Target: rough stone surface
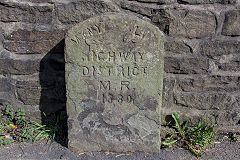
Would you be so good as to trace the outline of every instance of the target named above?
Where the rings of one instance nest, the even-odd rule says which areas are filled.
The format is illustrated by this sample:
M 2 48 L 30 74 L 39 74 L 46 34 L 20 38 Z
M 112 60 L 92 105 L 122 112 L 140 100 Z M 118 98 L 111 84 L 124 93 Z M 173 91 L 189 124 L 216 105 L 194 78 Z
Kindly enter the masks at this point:
M 220 76 L 217 75 L 213 76 L 196 76 L 198 77 L 192 76 L 188 76 L 186 77 L 182 76 L 178 76 L 175 81 L 176 81 L 178 88 L 178 90 L 186 92 L 197 92 L 197 91 L 201 92 L 205 91 L 222 92 L 234 92 L 239 90 L 240 88 L 239 83 L 240 85 L 240 77 L 238 76 Z
M 180 3 L 189 4 L 212 4 L 216 3 L 227 4 L 235 4 L 236 2 L 236 0 L 179 0 Z
M 44 23 L 48 24 L 52 22 L 52 13 L 53 7 L 51 6 L 37 6 L 21 5 L 14 3 L 0 2 L 0 21 L 7 22 L 17 22 L 22 21 L 20 22 L 39 23 Z
M 178 54 L 191 54 L 193 52 L 192 47 L 187 44 L 183 42 L 173 41 L 167 41 L 164 46 L 165 47 L 165 51 L 168 52 L 170 52 Z
M 5 36 L 4 47 L 9 51 L 22 54 L 45 54 L 51 51 L 51 49 L 63 40 L 66 31 L 62 30 L 42 31 L 34 30 L 30 31 L 22 30 L 18 30 L 13 32 Z
M 240 42 L 238 41 L 205 41 L 201 46 L 201 54 L 205 56 L 212 57 L 226 55 L 234 54 L 238 54 L 240 51 Z
M 215 32 L 216 24 L 215 16 L 212 13 L 204 11 L 193 11 L 182 9 L 174 9 L 164 10 L 160 9 L 162 10 L 156 10 L 151 19 L 159 28 L 167 34 L 174 37 L 178 37 L 197 38 L 202 38 L 207 37 L 211 35 Z
M 144 16 L 150 17 L 152 15 L 153 9 L 153 8 L 148 7 L 143 4 L 143 5 L 138 3 L 132 2 L 131 3 L 127 1 L 119 1 L 121 2 L 120 4 L 121 8 L 137 13 Z
M 72 2 L 66 5 L 58 5 L 57 8 L 57 15 L 59 20 L 63 23 L 75 23 L 80 22 L 95 15 L 96 15 L 108 12 L 114 12 L 118 10 L 113 4 L 111 1 L 107 0 L 81 0 L 73 2 Z
M 92 151 L 131 152 L 139 151 L 152 152 L 160 152 L 160 114 L 163 71 L 163 52 L 164 40 L 163 35 L 155 26 L 136 17 L 122 14 L 116 14 L 92 18 L 81 23 L 72 28 L 68 33 L 66 39 L 66 53 L 65 57 L 66 61 L 66 76 L 67 98 L 67 105 L 69 129 L 68 135 L 70 148 L 79 152 Z
M 207 59 L 193 58 L 180 58 L 170 57 L 166 57 L 165 60 L 165 66 L 164 68 L 165 72 L 169 73 L 182 74 L 193 74 L 202 73 L 202 74 L 207 72 L 209 67 L 208 61 Z
M 141 2 L 148 3 L 146 2 L 150 3 L 148 2 L 153 3 L 165 4 L 169 4 L 177 2 L 177 0 L 138 0 L 136 1 Z M 131 1 L 132 0 L 130 0 L 130 1 Z
M 195 108 L 205 110 L 210 110 L 217 109 L 217 110 L 221 109 L 225 109 L 227 101 L 228 103 L 229 97 L 225 95 L 227 94 L 220 94 L 222 93 L 217 94 L 213 93 L 207 93 L 205 94 L 201 93 L 185 92 L 181 92 L 179 93 L 175 93 L 175 95 L 174 96 L 177 104 L 180 104 L 186 107 L 193 108 Z
M 223 26 L 222 34 L 224 35 L 231 36 L 239 36 L 240 34 L 240 10 L 235 10 L 227 12 L 225 16 L 225 20 Z
M 8 59 L 0 59 L 1 64 L 0 65 L 2 69 L 0 69 L 0 73 L 4 74 L 8 73 L 15 74 L 23 74 L 21 75 L 27 74 L 31 74 L 39 72 L 40 68 L 40 64 L 39 66 L 40 60 L 24 60 L 26 59 L 21 60 L 17 60 L 6 58 Z
M 12 90 L 13 85 L 11 83 L 8 78 L 4 77 L 0 77 L 0 92 L 7 92 L 11 90 Z

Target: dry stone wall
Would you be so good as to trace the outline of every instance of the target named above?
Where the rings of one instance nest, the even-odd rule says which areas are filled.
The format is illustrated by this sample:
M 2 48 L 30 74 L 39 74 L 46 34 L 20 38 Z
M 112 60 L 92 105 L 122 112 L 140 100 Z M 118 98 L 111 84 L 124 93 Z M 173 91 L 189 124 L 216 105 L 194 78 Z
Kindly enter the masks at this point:
M 165 67 L 162 118 L 162 125 L 167 125 L 169 115 L 174 111 L 180 113 L 183 117 L 195 122 L 202 118 L 210 123 L 219 125 L 221 131 L 239 131 L 240 119 L 240 24 L 240 0 L 20 0 L 0 0 L 0 100 L 1 104 L 10 103 L 16 106 L 24 107 L 32 118 L 41 119 L 41 113 L 51 114 L 65 109 L 66 104 L 65 87 L 64 40 L 65 34 L 67 30 L 77 23 L 97 15 L 114 12 L 123 13 L 136 16 L 157 26 L 160 30 L 164 32 L 166 37 L 165 50 Z

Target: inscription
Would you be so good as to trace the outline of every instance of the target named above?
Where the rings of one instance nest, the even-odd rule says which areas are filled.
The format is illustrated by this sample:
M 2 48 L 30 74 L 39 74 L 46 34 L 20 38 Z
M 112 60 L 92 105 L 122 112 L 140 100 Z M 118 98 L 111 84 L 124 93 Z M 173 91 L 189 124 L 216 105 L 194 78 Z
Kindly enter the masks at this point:
M 113 101 L 116 101 L 118 103 L 123 103 L 125 101 L 127 103 L 134 103 L 135 97 L 136 97 L 134 93 L 135 92 L 135 88 L 131 88 L 130 83 L 129 81 L 121 81 L 119 85 L 119 88 L 115 88 L 116 91 L 113 93 L 110 92 L 114 85 L 111 84 L 114 84 L 109 81 L 99 81 L 99 91 L 101 92 L 98 97 L 100 97 L 97 99 L 99 99 L 104 103 L 113 103 Z M 121 93 L 125 92 L 128 91 L 127 94 L 123 94 Z M 119 91 L 120 93 L 117 92 Z
M 110 51 L 106 52 L 102 51 L 95 51 L 94 49 L 90 49 L 90 53 L 89 51 L 88 54 L 83 54 L 84 56 L 82 58 L 83 61 L 100 61 L 117 62 L 123 62 L 127 61 L 136 62 L 140 62 L 144 60 L 144 58 L 145 54 L 141 52 L 122 52 Z M 89 43 L 88 45 L 90 45 Z
M 129 103 L 134 103 L 135 99 L 135 96 L 131 94 L 125 94 L 127 95 L 120 94 L 116 94 L 114 95 L 113 93 L 109 93 L 110 92 L 106 93 L 102 93 L 101 97 L 100 98 L 103 104 L 104 103 L 112 103 L 117 102 L 115 103 L 120 103 L 120 104 L 124 102 Z
M 82 66 L 82 75 L 85 76 L 95 76 L 99 75 L 114 76 L 130 77 L 133 76 L 147 75 L 149 71 L 148 72 L 147 67 L 133 66 L 99 66 L 98 67 L 94 66 Z
M 111 89 L 110 85 L 110 81 L 100 81 L 100 85 L 99 89 L 102 90 L 110 90 Z
M 92 36 L 101 34 L 105 32 L 106 31 L 105 28 L 105 23 L 101 23 L 101 22 L 97 24 L 94 24 L 86 28 L 87 29 L 82 32 L 84 37 L 86 38 L 88 37 L 92 37 Z

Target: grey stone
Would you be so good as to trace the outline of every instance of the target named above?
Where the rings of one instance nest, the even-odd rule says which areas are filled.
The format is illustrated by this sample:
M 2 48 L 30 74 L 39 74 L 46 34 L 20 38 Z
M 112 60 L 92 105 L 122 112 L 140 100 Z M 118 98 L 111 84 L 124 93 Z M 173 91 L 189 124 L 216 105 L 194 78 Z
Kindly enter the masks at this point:
M 207 37 L 211 35 L 215 32 L 216 24 L 215 16 L 212 13 L 204 11 L 197 11 L 178 9 L 170 9 L 166 10 L 160 9 L 161 10 L 156 10 L 151 19 L 161 30 L 173 37 L 177 37 L 198 38 L 202 38 Z
M 167 4 L 171 4 L 177 2 L 177 0 L 137 0 L 138 2 L 142 2 L 146 3 L 147 2 L 154 3 Z
M 236 0 L 181 0 L 178 2 L 182 3 L 191 4 L 212 4 L 216 3 L 225 4 L 235 4 L 236 2 Z
M 179 54 L 191 54 L 193 51 L 192 47 L 187 44 L 183 42 L 175 41 L 166 41 L 164 47 L 166 52 L 169 52 Z
M 186 92 L 201 92 L 205 91 L 224 92 L 231 92 L 238 91 L 240 88 L 239 83 L 240 85 L 240 77 L 238 76 L 222 76 L 218 75 L 212 76 L 204 75 L 206 76 L 194 76 L 180 77 L 180 76 L 176 79 L 177 89 Z
M 174 104 L 173 93 L 176 82 L 176 80 L 174 78 L 170 77 L 165 77 L 163 81 L 163 93 L 162 102 L 163 100 L 162 108 L 168 108 L 168 107 L 173 105 Z M 163 122 L 162 120 L 161 123 Z
M 4 59 L 0 59 L 0 73 L 3 74 L 17 74 L 17 75 L 21 74 L 28 75 L 26 74 L 31 74 L 39 72 L 40 68 L 40 59 L 36 59 L 34 60 L 30 59 L 24 60 L 26 59 L 19 60 L 21 59 L 17 59 L 3 58 Z
M 10 83 L 10 79 L 9 78 L 1 77 L 0 78 L 0 92 L 8 92 L 12 90 L 13 89 L 13 85 Z
M 24 4 L 15 3 L 9 2 L 1 2 L 0 5 L 0 21 L 7 22 L 26 22 L 33 23 L 50 24 L 52 21 L 52 14 L 53 8 L 54 7 L 46 5 L 48 6 L 41 5 L 43 6 L 32 6 Z
M 134 2 L 134 3 L 126 1 L 121 1 L 120 5 L 121 7 L 122 8 L 126 10 L 127 10 L 140 14 L 140 15 L 149 17 L 152 16 L 153 8 L 148 7 L 148 6 L 137 3 Z
M 231 99 L 224 93 L 217 93 L 199 92 L 175 92 L 174 95 L 175 101 L 176 99 L 176 104 L 191 108 L 193 108 L 201 110 L 222 110 L 227 108 L 227 105 L 228 103 Z
M 232 71 L 237 72 L 235 71 L 240 71 L 240 59 L 238 58 L 239 59 L 234 59 L 228 62 L 224 63 L 215 62 L 216 67 L 217 66 L 219 70 L 228 71 Z
M 233 41 L 208 41 L 204 42 L 201 46 L 201 51 L 200 51 L 202 55 L 207 56 L 213 58 L 217 56 L 227 55 L 232 54 L 239 54 L 240 50 L 240 43 L 239 41 L 235 41 L 231 40 Z
M 108 12 L 114 12 L 118 11 L 118 9 L 111 1 L 107 0 L 77 0 L 79 1 L 75 1 L 68 4 L 65 4 L 57 5 L 57 14 L 59 21 L 61 21 L 63 23 L 75 23 L 80 22 L 95 15 L 96 15 Z
M 19 100 L 25 104 L 26 105 L 38 105 L 40 103 L 41 91 L 41 86 L 39 81 L 30 81 L 32 80 L 24 81 L 20 81 L 16 80 L 16 94 Z
M 19 28 L 19 30 L 9 33 L 11 34 L 5 35 L 4 48 L 9 51 L 22 54 L 46 54 L 49 52 L 64 39 L 65 33 L 67 31 L 63 30 L 41 31 L 35 30 L 28 31 L 26 30 L 20 30 Z
M 165 57 L 165 64 L 164 68 L 165 72 L 169 73 L 180 74 L 191 74 L 206 73 L 208 72 L 209 64 L 208 59 L 204 58 L 186 57 L 182 58 L 172 57 Z
M 122 14 L 101 16 L 89 19 L 75 26 L 67 33 L 66 40 L 65 56 L 66 66 L 66 78 L 67 106 L 69 130 L 68 134 L 69 142 L 69 148 L 78 152 L 86 152 L 93 151 L 102 152 L 106 151 L 111 152 L 133 152 L 137 151 L 152 152 L 160 152 L 160 116 L 163 72 L 164 38 L 162 33 L 155 26 L 136 17 Z
M 225 18 L 223 27 L 222 32 L 223 35 L 232 36 L 239 36 L 240 34 L 240 10 L 232 10 L 234 11 L 230 11 L 225 14 Z
M 202 38 L 211 36 L 215 32 L 216 24 L 215 15 L 210 12 L 202 11 L 198 11 L 179 9 L 169 9 L 165 10 L 161 9 L 159 10 L 155 10 L 155 12 L 152 16 L 152 21 L 163 31 L 173 37 L 177 37 L 198 38 Z

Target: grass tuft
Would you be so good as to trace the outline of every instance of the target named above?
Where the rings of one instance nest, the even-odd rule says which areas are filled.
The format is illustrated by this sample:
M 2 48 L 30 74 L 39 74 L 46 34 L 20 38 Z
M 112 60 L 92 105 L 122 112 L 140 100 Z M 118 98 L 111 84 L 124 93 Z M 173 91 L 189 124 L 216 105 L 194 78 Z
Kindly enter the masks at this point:
M 180 144 L 185 144 L 190 151 L 191 152 L 197 157 L 200 157 L 202 152 L 203 152 L 215 142 L 216 137 L 216 133 L 215 129 L 211 126 L 207 126 L 205 122 L 199 122 L 197 126 L 191 127 L 189 127 L 189 122 L 181 123 L 181 120 L 178 114 L 173 112 L 172 117 L 174 119 L 176 127 L 176 133 L 165 139 L 162 143 L 166 148 L 171 147 L 177 142 L 184 142 Z
M 6 145 L 15 142 L 19 142 L 28 141 L 35 142 L 40 140 L 47 139 L 54 140 L 54 138 L 58 128 L 57 126 L 45 125 L 40 124 L 34 121 L 28 120 L 26 119 L 26 115 L 24 109 L 20 108 L 18 108 L 14 113 L 14 109 L 11 105 L 7 105 L 5 109 L 6 110 L 1 111 L 0 114 L 0 146 L 2 145 Z

